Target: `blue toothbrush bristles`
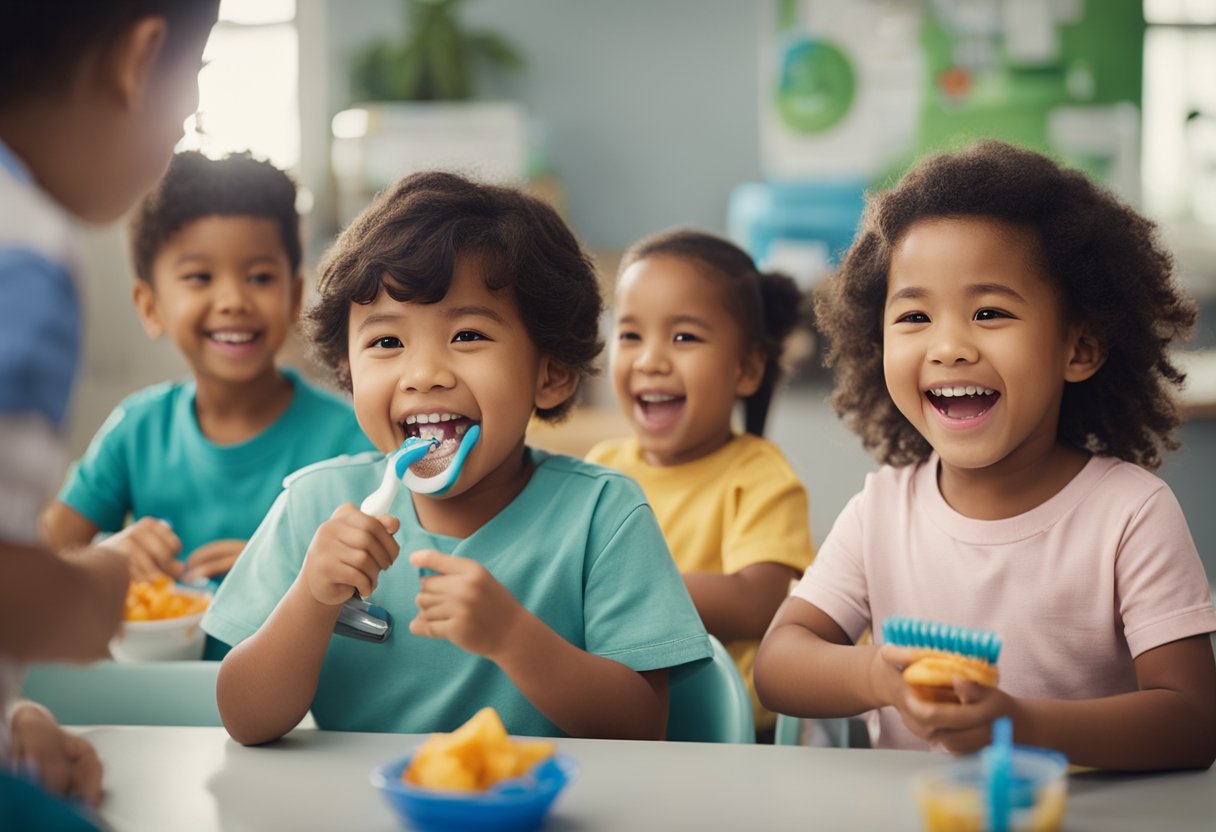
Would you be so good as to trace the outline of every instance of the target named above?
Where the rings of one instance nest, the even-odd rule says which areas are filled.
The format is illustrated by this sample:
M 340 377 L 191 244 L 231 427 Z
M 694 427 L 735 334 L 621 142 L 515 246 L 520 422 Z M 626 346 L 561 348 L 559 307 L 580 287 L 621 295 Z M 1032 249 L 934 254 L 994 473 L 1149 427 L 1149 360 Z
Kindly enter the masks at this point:
M 885 619 L 882 626 L 882 633 L 884 642 L 903 647 L 931 649 L 958 654 L 996 664 L 1002 645 L 1001 637 L 992 632 L 901 616 L 892 616 Z

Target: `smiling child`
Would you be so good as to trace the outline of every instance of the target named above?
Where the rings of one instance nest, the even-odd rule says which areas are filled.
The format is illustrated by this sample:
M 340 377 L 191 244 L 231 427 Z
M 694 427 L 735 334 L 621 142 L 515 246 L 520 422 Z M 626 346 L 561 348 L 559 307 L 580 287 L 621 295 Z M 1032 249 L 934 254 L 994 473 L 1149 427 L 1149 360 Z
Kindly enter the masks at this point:
M 380 452 L 318 464 L 294 476 L 220 591 L 202 626 L 235 646 L 223 663 L 216 692 L 228 733 L 244 744 L 268 742 L 291 730 L 310 708 L 319 727 L 340 730 L 427 732 L 454 730 L 482 707 L 493 706 L 511 734 L 661 739 L 666 727 L 668 669 L 710 656 L 710 646 L 644 496 L 633 482 L 617 472 L 526 447 L 524 437 L 530 418 L 561 419 L 601 347 L 597 327 L 601 303 L 596 276 L 577 241 L 550 206 L 514 190 L 474 183 L 452 174 L 431 173 L 411 176 L 382 194 L 342 234 L 323 264 L 318 302 L 308 315 L 319 355 L 352 391 L 359 424 Z M 399 491 L 389 513 L 373 518 L 355 507 L 382 482 L 386 457 L 411 436 L 434 436 L 443 444 L 415 470 L 424 476 L 447 466 L 460 437 L 475 424 L 481 437 L 442 496 Z M 385 641 L 376 643 L 332 636 L 341 609 L 354 593 L 371 597 L 395 622 Z

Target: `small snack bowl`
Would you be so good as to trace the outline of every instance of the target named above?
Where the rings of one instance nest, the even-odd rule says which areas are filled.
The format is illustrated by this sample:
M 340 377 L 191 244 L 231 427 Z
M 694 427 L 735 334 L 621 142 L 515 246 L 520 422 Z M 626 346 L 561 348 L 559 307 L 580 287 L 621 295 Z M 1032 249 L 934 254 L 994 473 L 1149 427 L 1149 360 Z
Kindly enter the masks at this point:
M 463 791 L 421 787 L 403 780 L 403 774 L 416 754 L 417 748 L 407 756 L 379 767 L 371 773 L 371 781 L 407 827 L 423 832 L 493 830 L 508 832 L 525 832 L 540 828 L 559 793 L 577 774 L 578 764 L 567 755 L 558 753 L 538 763 L 524 775 L 499 781 L 484 791 Z
M 211 592 L 175 585 L 166 579 L 155 583 L 133 583 L 129 589 L 122 631 L 110 643 L 111 655 L 119 662 L 197 660 L 203 657 L 206 635 L 199 624 L 213 597 Z
M 980 832 L 991 828 L 986 778 L 980 755 L 973 753 L 918 776 L 914 788 L 926 832 Z M 1063 754 L 1041 748 L 1013 745 L 1011 751 L 1011 767 L 1009 783 L 1009 832 L 1056 832 L 1062 827 L 1067 801 L 1067 759 Z

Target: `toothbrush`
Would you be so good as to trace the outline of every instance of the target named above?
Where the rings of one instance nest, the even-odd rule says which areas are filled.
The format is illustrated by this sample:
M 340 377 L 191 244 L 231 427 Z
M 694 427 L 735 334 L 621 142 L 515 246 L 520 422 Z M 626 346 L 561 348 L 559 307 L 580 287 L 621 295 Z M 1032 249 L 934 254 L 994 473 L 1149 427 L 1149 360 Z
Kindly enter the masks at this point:
M 984 776 L 989 828 L 992 832 L 1009 832 L 1013 798 L 1012 724 L 1008 717 L 999 717 L 993 724 L 991 744 L 981 750 L 981 763 Z
M 360 511 L 375 516 L 387 513 L 402 482 L 414 493 L 437 495 L 445 493 L 456 481 L 467 457 L 479 439 L 480 427 L 474 424 L 465 433 L 451 463 L 442 471 L 429 477 L 420 477 L 409 469 L 442 443 L 436 438 L 407 437 L 398 450 L 389 455 L 381 485 L 360 504 Z M 382 642 L 387 638 L 391 628 L 391 617 L 387 610 L 355 594 L 344 603 L 335 626 L 335 633 L 369 641 Z M 420 570 L 421 577 L 427 570 Z
M 991 687 L 997 686 L 999 674 L 995 665 L 1003 642 L 994 632 L 893 615 L 882 622 L 883 641 L 897 646 L 916 649 L 919 654 L 903 671 L 904 679 L 921 698 L 931 701 L 957 701 L 953 688 L 954 678 L 963 678 Z
M 384 475 L 380 486 L 363 500 L 360 506 L 361 511 L 372 516 L 377 516 L 387 513 L 402 481 L 407 476 L 409 467 L 420 460 L 433 449 L 439 447 L 440 441 L 435 438 L 426 439 L 410 436 L 402 444 L 399 449 L 388 456 Z
M 453 486 L 458 478 L 465 460 L 479 440 L 480 425 L 471 425 L 461 438 L 460 444 L 451 462 L 443 471 L 428 477 L 419 476 L 406 466 L 402 475 L 402 481 L 411 492 L 420 494 L 437 496 L 443 494 Z M 439 443 L 437 439 L 431 439 L 437 448 Z
M 360 509 L 363 513 L 376 516 L 387 513 L 396 495 L 408 467 L 421 459 L 441 442 L 436 438 L 425 439 L 409 436 L 399 448 L 387 457 L 384 476 L 379 487 L 361 502 Z M 343 604 L 334 628 L 334 633 L 368 641 L 381 642 L 387 638 L 391 628 L 391 617 L 385 609 L 363 598 L 356 592 Z

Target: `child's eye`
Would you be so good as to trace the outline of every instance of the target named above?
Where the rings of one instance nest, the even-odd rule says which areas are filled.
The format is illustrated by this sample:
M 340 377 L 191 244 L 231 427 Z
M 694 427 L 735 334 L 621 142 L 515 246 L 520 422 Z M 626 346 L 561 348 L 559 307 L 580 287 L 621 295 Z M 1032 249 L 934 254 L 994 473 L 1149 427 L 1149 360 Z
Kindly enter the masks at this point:
M 370 344 L 370 347 L 378 349 L 400 349 L 403 345 L 399 338 L 392 336 L 385 336 L 374 339 Z
M 678 343 L 692 343 L 702 341 L 696 334 L 685 332 L 678 332 L 673 337 L 673 342 Z
M 631 331 L 620 331 L 617 336 L 619 341 L 640 341 L 641 337 L 638 333 Z
M 272 283 L 275 281 L 275 274 L 268 272 L 253 274 L 248 278 L 249 282 L 258 285 L 264 285 Z
M 211 279 L 210 273 L 200 272 L 198 273 L 192 273 L 184 275 L 182 279 L 186 282 L 208 283 Z
M 470 330 L 462 330 L 455 334 L 452 340 L 455 343 L 468 343 L 482 340 L 486 340 L 486 336 L 478 332 Z
M 979 310 L 975 313 L 974 320 L 979 321 L 995 320 L 1002 318 L 1007 318 L 1011 317 L 1008 313 L 997 309 L 986 308 Z
M 902 315 L 896 319 L 895 323 L 906 323 L 919 324 L 930 323 L 929 318 L 925 313 L 919 312 L 910 312 Z

